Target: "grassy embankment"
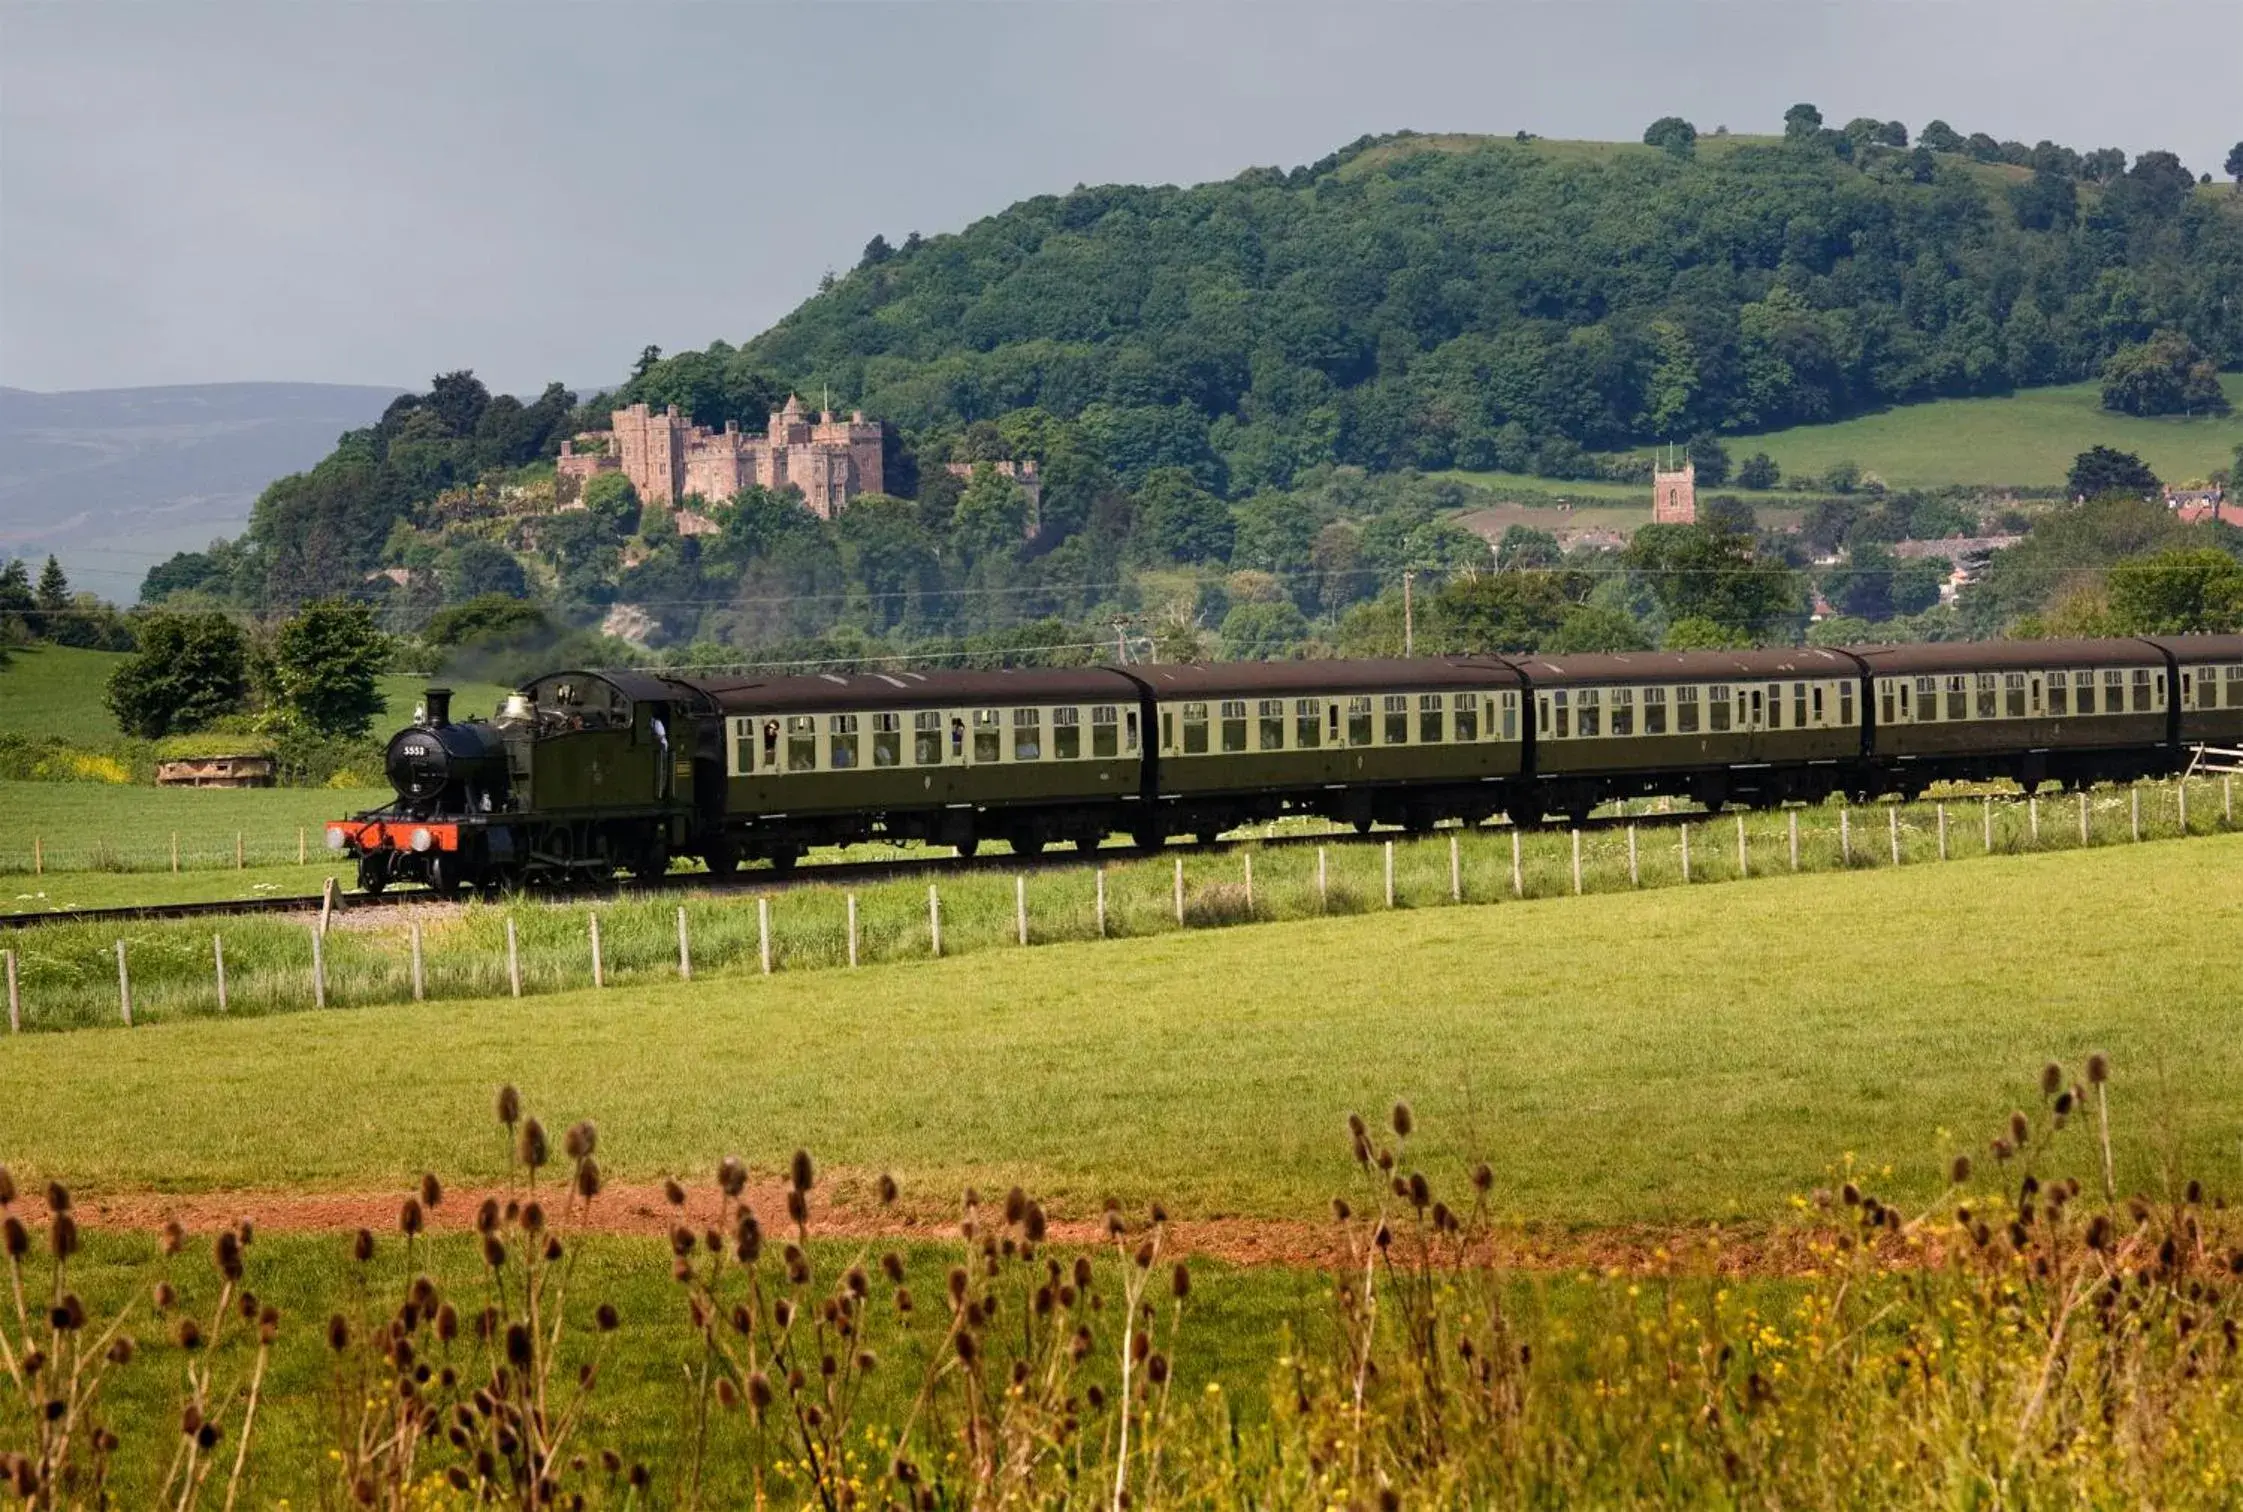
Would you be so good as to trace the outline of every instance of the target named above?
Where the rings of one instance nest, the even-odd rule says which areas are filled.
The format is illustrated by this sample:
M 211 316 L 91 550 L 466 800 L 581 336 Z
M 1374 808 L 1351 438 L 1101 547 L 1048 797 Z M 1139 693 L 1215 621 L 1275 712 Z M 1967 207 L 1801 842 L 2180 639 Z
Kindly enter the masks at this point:
M 1410 1096 L 1429 1124 L 1426 1158 L 1494 1157 L 1506 1216 L 1563 1223 L 1765 1216 L 1849 1150 L 1902 1162 L 1892 1184 L 1903 1195 L 1935 1192 L 1945 1137 L 2000 1115 L 2004 1069 L 2102 1047 L 2161 1088 L 2163 1146 L 2231 1166 L 2243 1051 L 2232 1032 L 2227 975 L 2243 909 L 2230 885 L 2242 837 L 1486 907 L 1442 908 L 826 971 L 676 983 L 649 969 L 629 988 L 145 1026 L 129 1033 L 22 1035 L 0 1049 L 13 1094 L 7 1152 L 21 1171 L 66 1173 L 103 1188 L 370 1187 L 429 1168 L 489 1180 L 498 1154 L 475 1117 L 493 1083 L 518 1078 L 537 1101 L 603 1121 L 618 1176 L 699 1170 L 734 1148 L 766 1169 L 798 1142 L 857 1172 L 892 1167 L 920 1192 L 1022 1180 L 1082 1212 L 1104 1194 L 1166 1198 L 1183 1213 L 1305 1216 L 1329 1190 L 1332 1132 L 1341 1113 Z M 731 909 L 731 930 L 753 946 L 752 910 Z

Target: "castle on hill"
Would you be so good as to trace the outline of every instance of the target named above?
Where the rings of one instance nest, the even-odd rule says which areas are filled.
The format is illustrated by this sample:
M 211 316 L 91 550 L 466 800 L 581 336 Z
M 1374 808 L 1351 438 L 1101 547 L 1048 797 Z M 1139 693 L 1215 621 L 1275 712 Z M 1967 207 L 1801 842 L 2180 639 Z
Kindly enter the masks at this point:
M 673 405 L 659 414 L 643 402 L 612 412 L 610 431 L 584 433 L 563 443 L 556 473 L 574 491 L 600 473 L 620 471 L 632 484 L 642 502 L 676 508 L 693 496 L 710 503 L 725 501 L 748 486 L 797 489 L 811 512 L 830 520 L 860 493 L 883 492 L 883 425 L 855 411 L 843 420 L 827 410 L 813 419 L 792 394 L 781 409 L 770 414 L 764 434 L 745 433 L 732 421 L 720 432 L 697 424 Z

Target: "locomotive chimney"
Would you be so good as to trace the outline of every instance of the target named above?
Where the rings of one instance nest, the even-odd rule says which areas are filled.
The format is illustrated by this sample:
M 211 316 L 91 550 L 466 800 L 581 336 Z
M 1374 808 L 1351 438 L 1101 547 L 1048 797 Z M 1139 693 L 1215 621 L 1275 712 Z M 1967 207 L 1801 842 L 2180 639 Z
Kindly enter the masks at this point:
M 425 697 L 426 723 L 431 728 L 444 727 L 450 723 L 449 712 L 451 691 L 448 687 L 432 687 L 426 688 Z

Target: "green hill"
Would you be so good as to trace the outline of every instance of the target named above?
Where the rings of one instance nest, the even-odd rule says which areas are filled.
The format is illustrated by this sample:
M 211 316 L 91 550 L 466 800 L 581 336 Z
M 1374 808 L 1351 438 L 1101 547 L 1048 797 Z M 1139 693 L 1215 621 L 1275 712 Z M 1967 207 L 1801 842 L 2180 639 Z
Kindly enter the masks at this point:
M 641 377 L 633 392 L 719 409 L 756 372 L 808 393 L 827 389 L 913 430 L 939 432 L 1031 407 L 1076 420 L 1125 482 L 1173 464 L 1236 496 L 1320 462 L 1562 474 L 1579 449 L 1611 449 L 1706 432 L 1773 432 L 1923 400 L 1991 396 L 2090 377 L 2115 347 L 2176 325 L 2228 367 L 2243 360 L 2243 314 L 2219 293 L 2243 277 L 2243 210 L 2232 195 L 2200 195 L 2184 170 L 2160 153 L 2106 182 L 1922 151 L 1709 137 L 1689 159 L 1641 146 L 1405 135 L 1368 141 L 1291 173 L 1261 168 L 1196 188 L 1105 186 L 1027 200 L 952 235 L 870 246 L 861 265 L 746 346 L 681 356 Z

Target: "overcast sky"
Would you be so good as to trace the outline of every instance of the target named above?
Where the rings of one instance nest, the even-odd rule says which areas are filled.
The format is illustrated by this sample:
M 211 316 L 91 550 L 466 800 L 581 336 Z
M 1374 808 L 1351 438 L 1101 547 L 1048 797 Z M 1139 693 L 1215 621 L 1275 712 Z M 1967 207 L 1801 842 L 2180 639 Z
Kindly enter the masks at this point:
M 261 378 L 420 385 L 432 372 L 469 365 L 498 388 L 615 379 L 648 341 L 673 349 L 751 337 L 853 261 L 870 235 L 954 229 L 1019 197 L 1102 181 L 1190 182 L 1312 160 L 1363 133 L 1406 128 L 1632 139 L 1657 115 L 1768 132 L 1794 100 L 1813 100 L 1833 125 L 1859 113 L 2078 147 L 2167 148 L 2212 173 L 2242 131 L 2243 7 L 2234 0 L 1694 3 L 1690 0 L 1458 4 L 739 3 L 118 3 L 0 3 L 0 384 L 44 390 Z

